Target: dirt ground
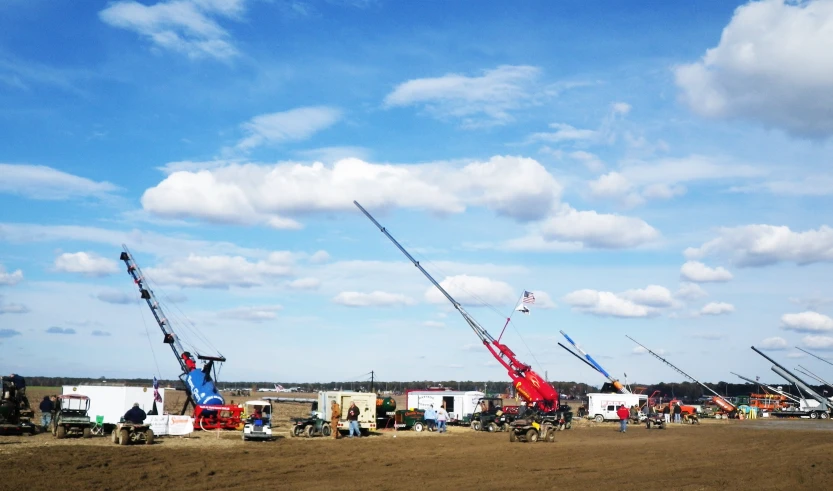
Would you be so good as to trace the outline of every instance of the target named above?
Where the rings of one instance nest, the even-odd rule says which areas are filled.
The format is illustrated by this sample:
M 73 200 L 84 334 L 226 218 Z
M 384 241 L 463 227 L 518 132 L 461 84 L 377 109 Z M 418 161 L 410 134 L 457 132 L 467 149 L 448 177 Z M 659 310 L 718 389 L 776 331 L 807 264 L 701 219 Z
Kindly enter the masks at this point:
M 572 429 L 557 433 L 556 443 L 510 443 L 506 433 L 474 432 L 467 428 L 454 427 L 446 434 L 382 431 L 361 439 L 289 438 L 287 412 L 304 413 L 306 406 L 277 404 L 277 438 L 271 442 L 242 442 L 238 432 L 198 432 L 189 437 L 160 437 L 155 444 L 121 447 L 104 438 L 55 440 L 49 433 L 32 436 L 0 436 L 0 461 L 3 469 L 0 490 L 79 489 L 101 490 L 166 488 L 201 491 L 220 487 L 283 489 L 526 489 L 663 489 L 686 490 L 715 489 L 826 489 L 833 481 L 833 421 L 780 420 L 728 421 L 705 420 L 701 425 L 672 425 L 663 431 L 633 425 L 622 435 L 614 423 L 577 422 Z

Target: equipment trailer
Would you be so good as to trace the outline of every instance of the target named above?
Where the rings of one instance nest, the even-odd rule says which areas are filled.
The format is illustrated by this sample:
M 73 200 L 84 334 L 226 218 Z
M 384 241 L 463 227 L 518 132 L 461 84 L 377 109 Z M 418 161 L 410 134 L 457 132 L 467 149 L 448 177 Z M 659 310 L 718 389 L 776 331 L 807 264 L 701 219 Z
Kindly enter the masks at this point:
M 546 380 L 535 372 L 532 367 L 518 360 L 514 352 L 507 346 L 491 336 L 423 267 L 389 234 L 385 227 L 378 223 L 358 202 L 353 202 L 361 211 L 414 265 L 449 301 L 452 305 L 461 315 L 480 340 L 484 346 L 492 355 L 507 371 L 517 393 L 528 404 L 527 411 L 532 411 L 547 415 L 554 415 L 559 407 L 559 393 Z
M 775 411 L 771 413 L 774 416 L 807 416 L 812 419 L 828 419 L 833 408 L 833 402 L 818 393 L 814 390 L 804 381 L 753 346 L 750 348 L 772 363 L 771 370 L 797 387 L 799 391 L 807 394 L 818 403 L 817 405 L 809 404 L 807 400 L 803 400 L 798 410 Z

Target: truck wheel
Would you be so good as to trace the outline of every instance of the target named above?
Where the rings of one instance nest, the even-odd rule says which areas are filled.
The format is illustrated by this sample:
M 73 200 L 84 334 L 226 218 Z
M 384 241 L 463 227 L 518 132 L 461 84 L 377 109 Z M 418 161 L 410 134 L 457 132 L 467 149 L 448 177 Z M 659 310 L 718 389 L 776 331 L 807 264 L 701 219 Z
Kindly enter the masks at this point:
M 495 432 L 499 430 L 498 429 L 497 425 L 493 422 L 492 422 L 487 425 L 487 431 L 491 432 Z
M 820 412 L 820 418 L 823 419 L 828 419 L 829 417 L 828 413 L 826 412 Z
M 119 445 L 128 445 L 129 441 L 129 433 L 127 429 L 121 429 L 119 433 Z
M 813 419 L 817 419 L 818 417 L 818 413 L 814 411 L 812 413 L 811 411 L 810 418 Z
M 538 433 L 535 429 L 531 429 L 527 431 L 526 436 L 526 440 L 527 442 L 534 443 L 538 441 Z
M 308 438 L 312 438 L 314 431 L 314 426 L 312 425 L 307 425 L 304 429 L 304 436 Z
M 604 418 L 601 414 L 597 414 L 594 419 L 594 420 L 596 423 L 600 423 L 604 422 Z
M 92 437 L 92 433 L 91 428 L 87 427 L 86 426 L 83 430 L 82 434 L 83 438 L 90 438 Z
M 119 433 L 117 429 L 113 429 L 113 430 L 111 434 L 111 439 L 112 443 L 117 444 L 119 443 Z
M 153 430 L 149 429 L 145 431 L 145 444 L 149 445 L 153 444 L 154 439 L 154 435 Z
M 327 437 L 331 436 L 331 428 L 329 424 L 323 424 L 321 428 L 321 432 L 322 436 Z
M 56 435 L 55 435 L 58 439 L 62 439 L 66 437 L 66 428 L 63 426 L 58 426 L 57 430 L 56 431 Z
M 475 431 L 481 431 L 482 426 L 480 421 L 473 421 L 471 424 L 471 428 Z
M 509 441 L 512 443 L 516 442 L 517 440 L 516 434 L 514 430 L 510 430 L 509 433 Z

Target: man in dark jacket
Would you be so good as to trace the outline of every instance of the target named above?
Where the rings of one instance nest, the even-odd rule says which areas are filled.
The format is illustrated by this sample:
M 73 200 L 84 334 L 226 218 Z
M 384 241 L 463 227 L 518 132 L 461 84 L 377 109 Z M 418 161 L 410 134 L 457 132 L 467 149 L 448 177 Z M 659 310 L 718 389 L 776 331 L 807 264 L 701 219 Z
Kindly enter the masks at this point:
M 143 424 L 146 417 L 145 411 L 140 408 L 138 403 L 134 403 L 133 407 L 125 413 L 124 418 L 125 422 L 137 424 Z
M 52 420 L 52 411 L 54 410 L 54 406 L 48 395 L 44 397 L 41 403 L 40 402 L 39 408 L 42 414 L 41 419 L 42 426 L 44 431 L 46 431 Z
M 347 417 L 349 428 L 349 438 L 353 438 L 354 430 L 357 437 L 361 437 L 360 429 L 358 420 L 360 413 L 360 409 L 356 406 L 355 402 L 350 401 L 352 402 L 348 410 Z
M 14 386 L 14 393 L 13 397 L 22 402 L 22 408 L 29 409 L 29 404 L 28 399 L 26 396 L 26 386 L 25 379 L 21 376 L 17 374 L 13 373 L 9 376 L 8 380 L 10 380 Z
M 677 423 L 682 423 L 681 418 L 682 408 L 679 402 L 674 406 L 674 422 Z
M 623 404 L 619 406 L 616 413 L 620 420 L 620 432 L 626 432 L 627 424 L 630 413 L 629 409 Z

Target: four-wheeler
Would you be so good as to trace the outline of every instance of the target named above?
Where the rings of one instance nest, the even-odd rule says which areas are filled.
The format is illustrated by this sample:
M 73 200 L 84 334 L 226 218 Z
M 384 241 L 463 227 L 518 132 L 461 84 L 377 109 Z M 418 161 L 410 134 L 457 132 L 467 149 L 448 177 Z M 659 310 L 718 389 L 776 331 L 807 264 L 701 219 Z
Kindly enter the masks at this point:
M 526 442 L 533 443 L 541 441 L 544 442 L 555 442 L 555 433 L 561 424 L 557 416 L 551 413 L 545 413 L 530 407 L 519 417 L 509 424 L 509 438 L 510 442 Z
M 29 406 L 24 396 L 18 393 L 11 383 L 11 380 L 6 377 L 2 377 L 2 390 L 0 390 L 0 433 L 8 433 L 32 435 L 38 432 L 38 427 L 34 422 L 34 412 Z
M 290 437 L 299 437 L 303 436 L 308 437 L 320 436 L 329 437 L 332 433 L 332 429 L 330 423 L 323 419 L 324 414 L 318 411 L 318 400 L 312 400 L 309 416 L 305 417 L 301 417 L 291 418 L 291 422 Z
M 154 440 L 154 434 L 149 424 L 140 424 L 129 422 L 121 421 L 115 427 L 111 435 L 111 441 L 116 444 L 123 445 L 127 445 L 133 443 L 143 442 L 148 445 L 152 444 Z
M 665 429 L 665 423 L 663 414 L 652 412 L 647 417 L 645 421 L 647 429 L 656 428 L 661 429 Z
M 382 232 L 443 295 L 461 315 L 469 326 L 480 340 L 483 345 L 506 371 L 511 380 L 515 391 L 530 407 L 545 413 L 552 413 L 556 411 L 559 405 L 559 395 L 557 390 L 527 364 L 521 362 L 510 348 L 501 342 L 502 335 L 509 323 L 511 317 L 507 318 L 506 322 L 500 336 L 496 339 L 490 334 L 472 317 L 468 313 L 461 304 L 457 301 L 422 267 L 418 261 L 405 250 L 381 224 L 355 200 L 354 205 Z M 524 292 L 524 297 L 531 296 L 531 292 Z
M 271 440 L 272 436 L 272 429 L 271 425 L 272 417 L 272 407 L 270 402 L 266 401 L 248 401 L 244 403 L 246 413 L 248 416 L 245 421 L 242 433 L 242 441 L 255 440 Z
M 66 394 L 57 396 L 57 405 L 55 418 L 52 424 L 52 433 L 54 437 L 61 439 L 67 436 L 81 436 L 89 439 L 92 435 L 91 421 L 88 413 L 90 405 L 90 400 L 88 396 L 77 394 Z

